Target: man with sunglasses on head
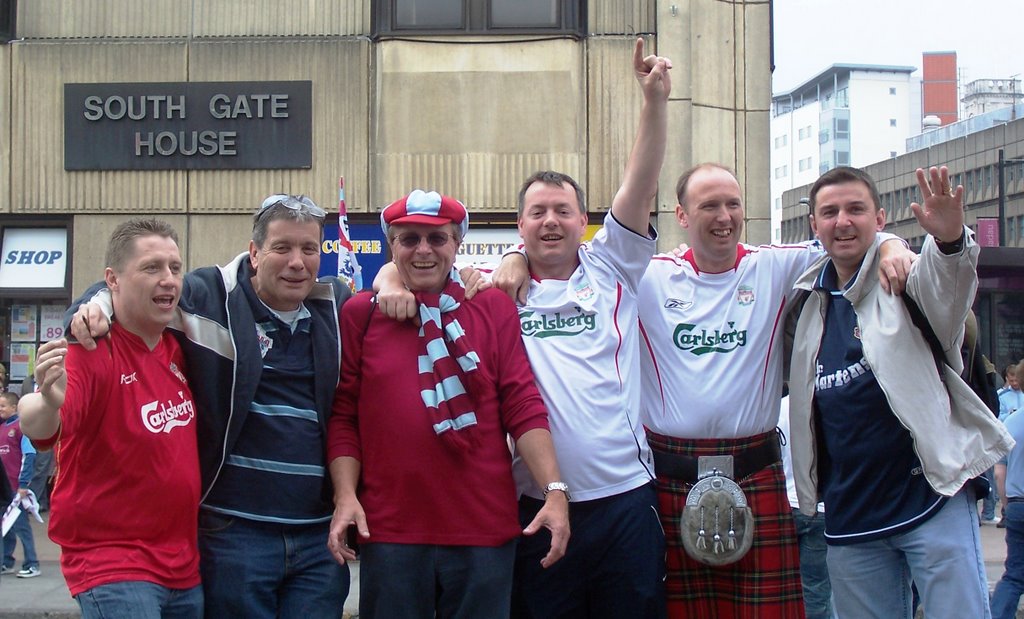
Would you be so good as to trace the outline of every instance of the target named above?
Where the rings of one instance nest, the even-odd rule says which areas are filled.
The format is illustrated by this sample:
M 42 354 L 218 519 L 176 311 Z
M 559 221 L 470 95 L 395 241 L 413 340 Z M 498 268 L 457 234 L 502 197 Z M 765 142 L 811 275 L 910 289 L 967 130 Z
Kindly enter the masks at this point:
M 333 491 L 325 462 L 327 421 L 340 373 L 339 305 L 351 294 L 336 278 L 317 282 L 325 213 L 307 197 L 281 194 L 269 196 L 255 214 L 250 248 L 225 266 L 204 267 L 186 274 L 178 312 L 171 324 L 185 354 L 195 400 L 202 489 L 199 522 L 199 550 L 207 616 L 255 619 L 282 617 L 340 617 L 349 588 L 348 567 L 335 562 L 326 545 L 333 508 Z M 82 299 L 95 301 L 82 306 L 72 321 L 72 334 L 88 348 L 108 329 L 109 295 L 100 285 L 94 286 Z

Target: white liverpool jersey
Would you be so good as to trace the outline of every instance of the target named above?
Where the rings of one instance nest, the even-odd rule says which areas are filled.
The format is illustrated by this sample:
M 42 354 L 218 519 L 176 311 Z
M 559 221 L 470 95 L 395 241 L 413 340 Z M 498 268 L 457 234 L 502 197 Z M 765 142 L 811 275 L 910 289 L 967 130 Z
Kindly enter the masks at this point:
M 642 338 L 643 421 L 653 432 L 680 438 L 741 438 L 765 432 L 777 426 L 782 384 L 784 308 L 799 275 L 824 255 L 817 241 L 798 245 L 778 246 L 739 245 L 735 267 L 723 273 L 702 273 L 695 266 L 691 249 L 681 259 L 665 253 L 654 257 L 642 281 L 639 296 Z
M 619 224 L 609 213 L 593 241 L 579 248 L 580 265 L 568 280 L 532 280 L 527 305 L 518 309 L 523 339 L 541 393 L 549 410 L 550 427 L 563 480 L 569 485 L 574 502 L 613 496 L 640 486 L 653 479 L 653 464 L 640 418 L 639 340 L 636 289 L 656 247 L 655 240 L 637 234 Z M 513 467 L 519 491 L 535 498 L 543 497 L 521 458 L 516 456 Z

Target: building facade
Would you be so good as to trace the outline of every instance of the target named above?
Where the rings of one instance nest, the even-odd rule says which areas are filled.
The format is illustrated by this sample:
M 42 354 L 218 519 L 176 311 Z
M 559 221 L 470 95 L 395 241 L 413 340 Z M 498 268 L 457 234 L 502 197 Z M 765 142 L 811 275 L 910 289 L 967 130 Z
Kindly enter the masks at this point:
M 909 204 L 920 201 L 915 169 L 944 165 L 949 167 L 953 185 L 963 185 L 967 225 L 975 231 L 982 248 L 979 263 L 979 294 L 975 309 L 979 319 L 982 349 L 998 367 L 1024 359 L 1024 119 L 998 122 L 986 117 L 975 117 L 925 133 L 931 143 L 911 152 L 862 167 L 875 179 L 886 216 L 885 230 L 906 239 L 916 248 L 924 242 L 925 234 L 913 215 Z M 812 238 L 808 220 L 808 207 L 800 202 L 809 195 L 813 181 L 783 193 L 783 242 L 792 242 Z M 984 122 L 986 128 L 961 135 L 964 127 Z M 999 247 L 999 226 L 1002 230 L 1005 244 Z M 1001 150 L 1003 186 L 999 188 Z M 987 115 L 1010 114 L 1008 108 Z M 1003 217 L 999 212 L 1000 193 L 1003 199 Z M 939 141 L 943 135 L 956 136 Z
M 784 191 L 813 181 L 822 172 L 838 165 L 862 165 L 904 153 L 905 139 L 920 131 L 920 81 L 910 75 L 917 69 L 907 66 L 893 66 L 838 64 L 828 68 L 792 90 L 772 97 L 771 122 L 771 191 L 773 222 L 773 240 L 780 240 Z
M 1024 93 L 1022 93 L 1020 80 L 1016 78 L 1008 78 L 1006 79 L 979 79 L 968 82 L 965 86 L 962 100 L 964 108 L 963 118 L 969 118 L 1004 108 L 1013 108 L 1024 101 Z
M 59 333 L 55 311 L 102 274 L 105 241 L 114 226 L 128 216 L 160 216 L 178 228 L 188 267 L 225 262 L 247 246 L 254 209 L 268 193 L 305 193 L 329 211 L 337 204 L 339 177 L 344 177 L 346 203 L 358 252 L 383 254 L 375 223 L 380 208 L 416 187 L 436 189 L 465 201 L 483 238 L 492 240 L 478 224 L 514 237 L 515 199 L 520 181 L 537 169 L 558 169 L 578 178 L 587 192 L 595 223 L 611 203 L 632 143 L 642 98 L 629 65 L 636 35 L 674 61 L 669 143 L 655 215 L 664 248 L 683 239 L 674 220 L 673 182 L 682 170 L 701 161 L 719 161 L 736 169 L 748 204 L 747 239 L 769 240 L 768 152 L 771 56 L 769 0 L 695 0 L 685 3 L 654 0 L 115 0 L 37 0 L 16 4 L 13 39 L 0 47 L 0 157 L 0 231 L 5 250 L 0 272 L 1 356 L 15 378 L 27 373 L 35 344 Z

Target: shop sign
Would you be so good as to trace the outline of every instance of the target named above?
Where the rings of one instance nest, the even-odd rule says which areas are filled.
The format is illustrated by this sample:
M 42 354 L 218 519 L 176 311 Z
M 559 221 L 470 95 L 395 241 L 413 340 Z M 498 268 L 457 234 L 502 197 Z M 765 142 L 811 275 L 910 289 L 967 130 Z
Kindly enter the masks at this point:
M 2 249 L 0 256 L 0 288 L 62 288 L 66 287 L 67 253 L 67 230 L 63 228 L 8 228 L 4 229 Z

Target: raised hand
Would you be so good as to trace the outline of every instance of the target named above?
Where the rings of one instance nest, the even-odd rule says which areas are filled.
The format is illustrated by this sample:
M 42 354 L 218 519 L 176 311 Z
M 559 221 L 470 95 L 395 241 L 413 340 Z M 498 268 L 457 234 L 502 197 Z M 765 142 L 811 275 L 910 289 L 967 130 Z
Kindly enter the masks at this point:
M 927 173 L 921 167 L 915 171 L 924 204 L 912 203 L 911 208 L 922 228 L 940 242 L 949 243 L 957 242 L 963 233 L 964 219 L 963 198 L 964 190 L 962 184 L 953 189 L 950 184 L 949 172 L 945 165 L 939 168 L 931 167 Z
M 672 67 L 671 59 L 655 55 L 644 55 L 644 41 L 642 37 L 638 37 L 634 51 L 633 62 L 635 74 L 640 84 L 646 98 L 658 98 L 666 101 L 671 91 L 671 81 L 669 71 Z

